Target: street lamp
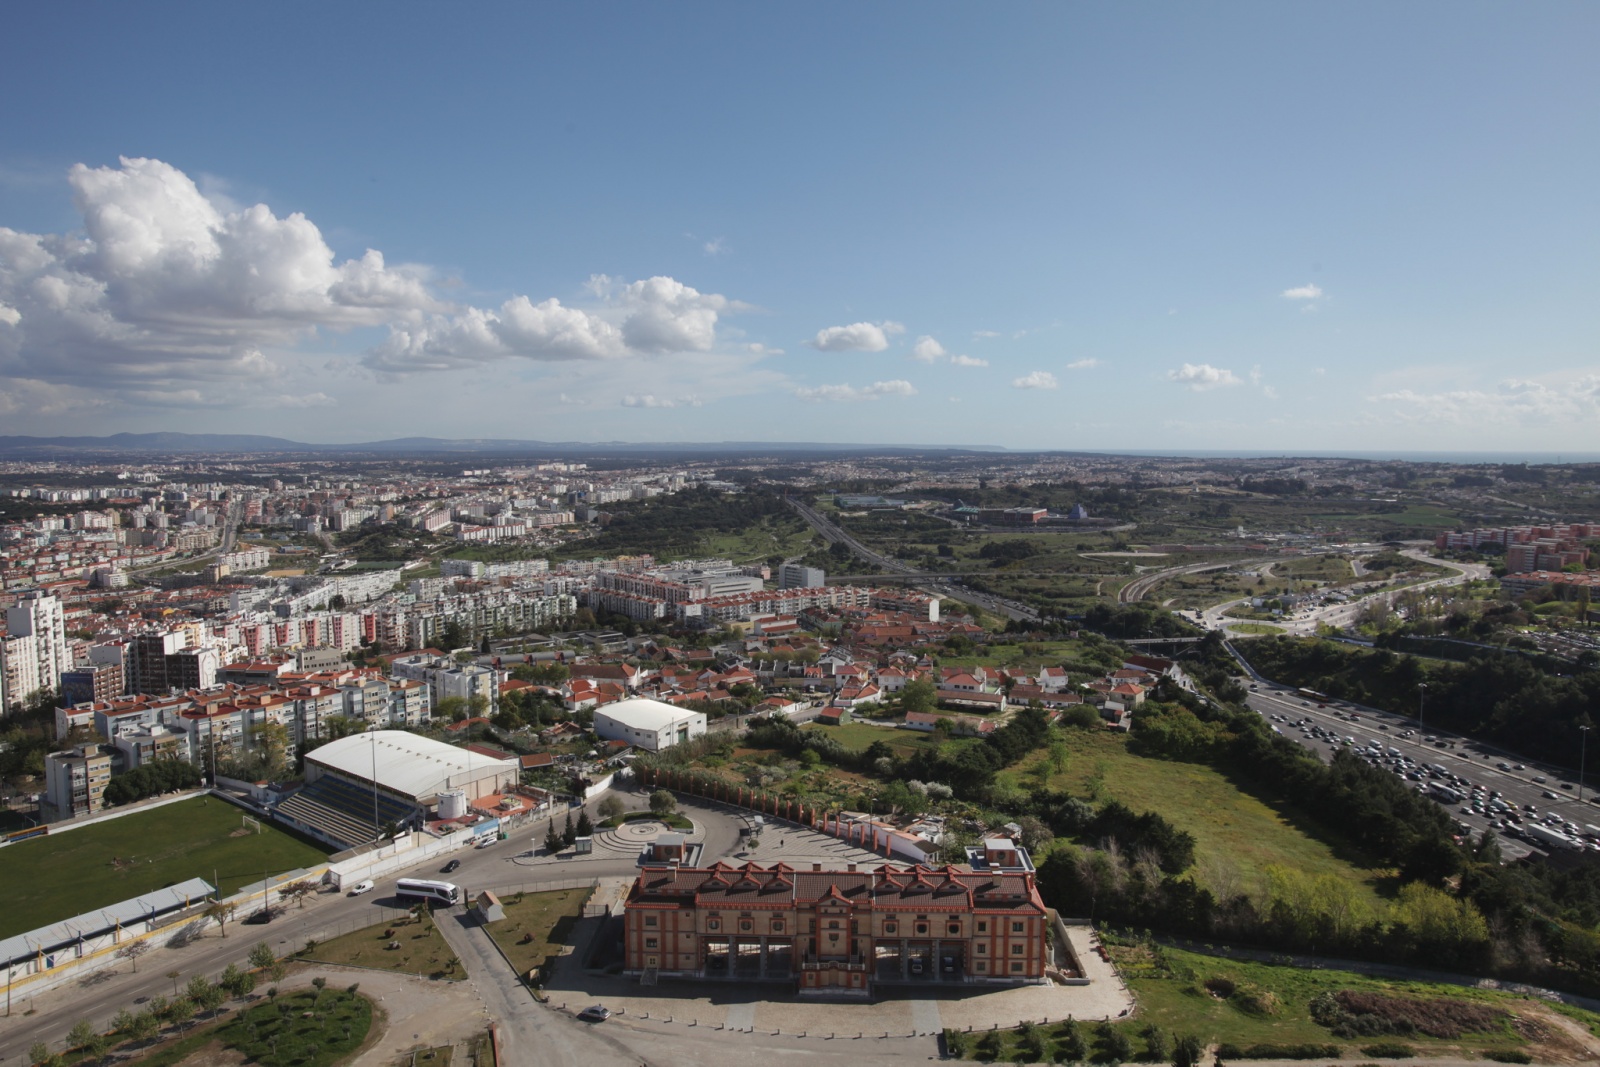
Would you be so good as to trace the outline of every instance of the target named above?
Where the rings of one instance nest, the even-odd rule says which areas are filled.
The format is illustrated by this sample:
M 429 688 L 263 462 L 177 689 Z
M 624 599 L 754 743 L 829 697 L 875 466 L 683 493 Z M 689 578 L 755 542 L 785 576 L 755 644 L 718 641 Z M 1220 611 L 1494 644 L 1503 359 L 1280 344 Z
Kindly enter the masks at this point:
M 1419 692 L 1419 712 L 1418 719 L 1420 729 L 1424 724 L 1425 696 L 1426 698 L 1427 683 L 1418 683 L 1417 687 Z
M 1583 798 L 1585 764 L 1586 758 L 1586 746 L 1587 734 L 1591 727 L 1587 725 L 1578 726 L 1581 733 L 1580 758 L 1580 770 L 1577 799 L 1581 802 Z

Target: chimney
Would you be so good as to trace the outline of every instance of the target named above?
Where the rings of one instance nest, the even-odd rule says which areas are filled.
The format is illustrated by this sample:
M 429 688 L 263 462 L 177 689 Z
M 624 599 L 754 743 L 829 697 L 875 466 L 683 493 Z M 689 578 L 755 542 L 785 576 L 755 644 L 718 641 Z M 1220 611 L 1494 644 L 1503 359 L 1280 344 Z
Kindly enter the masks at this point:
M 822 863 L 813 863 L 813 872 L 822 872 Z
M 854 863 L 849 863 L 847 866 L 847 871 L 851 872 L 855 872 L 858 866 Z

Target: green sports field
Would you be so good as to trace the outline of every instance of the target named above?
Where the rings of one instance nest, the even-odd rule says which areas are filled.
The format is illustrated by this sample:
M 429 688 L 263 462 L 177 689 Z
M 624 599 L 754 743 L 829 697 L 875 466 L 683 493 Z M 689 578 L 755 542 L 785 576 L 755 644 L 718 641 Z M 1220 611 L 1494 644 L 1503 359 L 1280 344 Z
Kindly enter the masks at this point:
M 231 837 L 241 826 L 241 809 L 217 798 L 196 798 L 55 835 L 25 841 L 0 849 L 0 897 L 7 905 L 0 917 L 0 937 L 11 936 L 195 877 L 218 883 L 225 896 L 264 876 L 313 865 L 326 858 L 326 851 L 262 821 L 263 832 Z

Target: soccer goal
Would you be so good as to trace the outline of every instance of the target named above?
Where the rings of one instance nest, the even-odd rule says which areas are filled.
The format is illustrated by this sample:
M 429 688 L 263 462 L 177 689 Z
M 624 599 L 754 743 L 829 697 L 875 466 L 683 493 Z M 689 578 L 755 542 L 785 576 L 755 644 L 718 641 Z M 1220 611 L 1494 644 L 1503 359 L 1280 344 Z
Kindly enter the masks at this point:
M 247 829 L 254 827 L 256 834 L 262 833 L 262 827 L 260 821 L 254 817 L 245 814 L 241 816 L 242 821 L 241 825 L 241 829 Z

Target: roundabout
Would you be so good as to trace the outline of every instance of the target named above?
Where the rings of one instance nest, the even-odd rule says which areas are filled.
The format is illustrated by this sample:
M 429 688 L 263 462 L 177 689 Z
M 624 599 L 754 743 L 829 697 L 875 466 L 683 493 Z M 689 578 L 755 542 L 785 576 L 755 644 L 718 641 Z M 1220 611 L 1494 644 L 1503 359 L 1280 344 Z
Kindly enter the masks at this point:
M 640 848 L 652 843 L 664 833 L 682 833 L 686 836 L 693 834 L 696 830 L 680 831 L 674 830 L 661 820 L 652 818 L 627 821 L 614 828 L 602 830 L 594 835 L 597 845 L 603 838 L 607 845 L 619 847 Z

